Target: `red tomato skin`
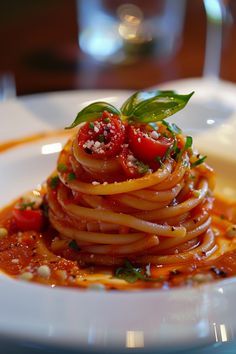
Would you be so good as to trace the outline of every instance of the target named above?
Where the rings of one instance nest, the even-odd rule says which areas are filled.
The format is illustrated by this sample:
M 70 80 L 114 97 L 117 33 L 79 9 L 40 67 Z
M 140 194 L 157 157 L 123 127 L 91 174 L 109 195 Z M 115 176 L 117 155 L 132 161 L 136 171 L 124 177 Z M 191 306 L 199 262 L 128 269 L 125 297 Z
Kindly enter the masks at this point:
M 122 150 L 121 154 L 119 156 L 119 161 L 123 170 L 125 174 L 128 178 L 137 178 L 141 177 L 141 174 L 138 172 L 137 167 L 131 166 L 128 165 L 128 161 L 127 158 L 129 154 L 132 154 L 130 150 L 126 147 L 125 146 Z
M 161 159 L 163 157 L 168 149 L 173 143 L 173 139 L 166 138 L 162 136 L 156 140 L 150 137 L 139 129 L 138 129 L 133 126 L 129 126 L 128 131 L 128 140 L 130 149 L 134 153 L 135 157 L 144 162 L 149 163 L 155 161 L 155 159 L 158 155 Z
M 41 210 L 21 210 L 17 208 L 13 209 L 13 217 L 14 217 L 17 228 L 22 231 L 27 231 L 32 230 L 37 231 L 41 231 L 43 227 L 44 222 L 44 218 L 43 213 Z
M 96 132 L 91 130 L 89 121 L 83 126 L 82 126 L 78 133 L 78 143 L 80 148 L 86 152 L 84 148 L 84 144 L 89 140 L 98 141 L 98 136 L 102 134 L 102 136 L 105 130 L 107 134 L 105 138 L 106 140 L 104 144 L 104 149 L 100 152 L 96 152 L 91 149 L 91 156 L 98 159 L 110 158 L 114 157 L 121 152 L 121 146 L 125 140 L 125 126 L 121 120 L 118 116 L 114 116 L 105 111 L 102 116 L 102 117 L 91 123 L 95 124 L 99 122 L 100 129 Z M 108 124 L 106 121 L 107 117 L 109 120 Z

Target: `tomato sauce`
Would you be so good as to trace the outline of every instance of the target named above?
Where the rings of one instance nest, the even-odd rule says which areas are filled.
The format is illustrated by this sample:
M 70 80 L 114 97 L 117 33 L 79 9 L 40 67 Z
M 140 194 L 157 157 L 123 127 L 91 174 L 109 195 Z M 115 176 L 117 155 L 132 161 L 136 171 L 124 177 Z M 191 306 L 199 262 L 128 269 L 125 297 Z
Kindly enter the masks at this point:
M 57 236 L 57 232 L 47 222 L 44 226 L 43 230 L 39 232 L 33 231 L 21 231 L 17 227 L 13 212 L 16 201 L 0 211 L 0 270 L 5 274 L 20 281 L 30 281 L 53 287 L 58 286 L 74 287 L 83 289 L 87 287 L 116 290 L 130 290 L 158 288 L 168 288 L 182 286 L 193 286 L 216 280 L 220 280 L 236 275 L 236 236 L 227 235 L 228 226 L 236 224 L 236 203 L 216 197 L 214 208 L 212 212 L 213 219 L 212 226 L 218 247 L 218 251 L 209 258 L 204 257 L 178 266 L 146 266 L 149 275 L 148 279 L 133 278 L 128 280 L 117 277 L 117 269 L 110 267 L 81 266 L 76 260 L 77 250 L 72 243 L 64 242 L 56 251 L 52 244 Z M 0 145 L 0 151 L 3 152 L 24 143 L 28 143 L 40 139 L 41 135 L 18 141 L 14 141 Z M 1 234 L 1 229 L 7 230 L 7 235 Z
M 0 238 L 0 270 L 16 279 L 31 281 L 52 286 L 64 286 L 84 288 L 102 285 L 104 288 L 121 290 L 151 288 L 166 288 L 187 285 L 194 286 L 203 283 L 236 275 L 236 238 L 229 239 L 225 235 L 227 225 L 229 221 L 236 222 L 236 205 L 220 199 L 216 199 L 214 215 L 219 215 L 222 221 L 221 226 L 213 224 L 213 228 L 217 226 L 217 243 L 225 243 L 226 252 L 210 260 L 203 259 L 176 267 L 170 266 L 149 266 L 150 277 L 149 281 L 138 280 L 134 282 L 129 282 L 115 277 L 115 269 L 111 267 L 81 267 L 76 260 L 76 255 L 78 251 L 64 242 L 63 247 L 55 251 L 52 247 L 53 241 L 58 233 L 48 224 L 42 232 L 30 231 L 21 232 L 17 228 L 12 213 L 15 203 L 7 207 L 0 212 L 0 227 L 8 229 L 8 235 Z

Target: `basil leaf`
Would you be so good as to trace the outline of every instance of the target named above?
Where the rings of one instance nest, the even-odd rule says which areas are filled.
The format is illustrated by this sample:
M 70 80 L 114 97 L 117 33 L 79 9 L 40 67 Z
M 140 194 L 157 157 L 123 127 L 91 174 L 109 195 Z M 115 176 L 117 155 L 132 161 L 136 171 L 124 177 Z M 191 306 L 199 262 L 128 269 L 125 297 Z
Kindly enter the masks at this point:
M 156 96 L 143 101 L 137 104 L 132 113 L 133 120 L 140 122 L 146 123 L 163 120 L 164 119 L 183 109 L 193 94 L 193 92 L 188 95 L 179 95 L 172 91 L 158 91 Z
M 112 105 L 108 103 L 104 102 L 95 102 L 91 104 L 82 109 L 77 115 L 73 123 L 69 126 L 64 129 L 70 129 L 75 127 L 81 123 L 85 122 L 89 122 L 101 117 L 103 112 L 107 111 L 116 115 L 120 115 L 121 113 L 119 110 Z
M 125 101 L 121 107 L 121 110 L 122 114 L 126 116 L 130 116 L 133 111 L 133 110 L 137 103 L 137 97 L 139 93 L 140 92 L 137 92 L 134 94 Z
M 132 115 L 133 112 L 135 108 L 138 104 L 151 98 L 156 96 L 157 92 L 161 92 L 157 90 L 153 91 L 139 91 L 135 93 L 124 102 L 121 108 L 121 111 L 123 115 L 128 116 Z

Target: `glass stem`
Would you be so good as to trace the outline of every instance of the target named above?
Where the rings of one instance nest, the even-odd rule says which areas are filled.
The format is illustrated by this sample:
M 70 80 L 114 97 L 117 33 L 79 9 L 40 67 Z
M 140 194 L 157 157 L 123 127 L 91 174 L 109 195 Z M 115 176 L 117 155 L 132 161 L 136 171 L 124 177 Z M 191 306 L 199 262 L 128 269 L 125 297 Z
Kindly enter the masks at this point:
M 225 12 L 225 6 L 223 0 L 203 0 L 206 13 L 207 21 L 206 45 L 205 52 L 205 56 L 203 72 L 203 77 L 219 79 L 220 75 L 221 64 L 222 42 L 222 34 L 223 24 Z

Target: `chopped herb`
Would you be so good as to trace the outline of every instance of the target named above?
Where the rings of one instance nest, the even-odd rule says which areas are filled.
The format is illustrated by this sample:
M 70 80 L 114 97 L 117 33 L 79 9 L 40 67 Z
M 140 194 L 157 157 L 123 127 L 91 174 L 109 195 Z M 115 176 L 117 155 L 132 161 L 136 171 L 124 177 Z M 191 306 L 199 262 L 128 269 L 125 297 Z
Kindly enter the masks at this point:
M 66 172 L 67 170 L 67 166 L 65 164 L 61 163 L 59 165 L 58 163 L 57 170 L 60 172 Z
M 157 123 L 151 122 L 147 124 L 151 127 L 152 127 L 153 130 L 158 131 L 158 126 L 155 124 Z
M 94 130 L 94 123 L 93 122 L 89 122 L 89 128 L 93 130 Z
M 156 156 L 154 159 L 155 162 L 158 162 L 162 167 L 163 163 L 163 162 L 160 156 Z
M 69 241 L 71 242 L 67 245 L 72 249 L 77 251 L 81 251 L 80 250 L 79 246 L 78 246 L 76 241 L 75 240 L 71 240 L 73 241 Z
M 33 209 L 33 207 L 35 204 L 34 200 L 33 202 L 24 202 L 20 203 L 19 209 L 22 210 L 27 210 L 25 209 L 29 208 Z
M 59 177 L 58 176 L 54 176 L 53 178 L 52 176 L 50 183 L 49 184 L 51 188 L 52 189 L 56 189 L 59 183 Z
M 192 146 L 192 144 L 193 140 L 191 136 L 187 136 L 186 139 L 185 144 L 182 150 L 179 152 L 178 157 L 178 161 L 180 161 L 185 151 Z
M 178 154 L 180 153 L 180 148 L 176 146 L 174 150 L 173 151 L 173 156 L 172 154 L 173 160 L 174 158 L 177 162 L 178 158 Z
M 162 158 L 162 161 L 164 161 L 169 157 L 172 150 L 173 149 L 173 145 L 169 147 L 166 151 Z
M 188 161 L 186 159 L 182 161 L 182 165 L 185 167 L 188 167 L 189 165 Z
M 177 134 L 181 134 L 182 132 L 180 128 L 174 123 L 170 123 L 164 120 L 162 121 L 163 125 L 165 125 L 168 131 L 172 133 L 173 137 L 174 136 Z
M 193 190 L 192 192 L 194 197 L 198 198 L 198 196 L 199 198 L 201 194 L 199 190 Z
M 153 160 L 159 163 L 161 164 L 159 165 L 163 165 L 163 163 L 167 157 L 168 158 L 171 155 L 172 151 L 175 151 L 177 146 L 177 141 L 175 137 L 174 136 L 174 141 L 172 145 L 167 149 L 165 153 L 162 157 L 162 159 L 160 156 L 156 156 Z
M 72 181 L 72 180 L 76 179 L 76 177 L 75 173 L 71 172 L 70 172 L 67 177 L 68 181 Z
M 203 163 L 207 157 L 208 156 L 204 156 L 200 158 L 199 159 L 192 163 L 191 164 L 191 168 L 195 167 Z
M 127 260 L 125 260 L 124 265 L 124 267 L 120 267 L 116 270 L 115 275 L 117 278 L 126 280 L 127 282 L 132 283 L 136 282 L 138 280 L 146 280 L 147 276 L 144 274 L 142 272 L 140 268 L 134 268 L 132 264 Z
M 138 170 L 138 171 L 140 174 L 144 174 L 148 172 L 149 170 L 149 166 L 140 161 L 138 161 L 134 164 L 137 166 Z
M 187 136 L 186 138 L 185 147 L 184 146 L 185 150 L 186 150 L 192 146 L 192 144 L 193 140 L 191 136 Z
M 123 267 L 120 267 L 116 269 L 115 273 L 115 277 L 122 279 L 130 283 L 133 283 L 139 280 L 144 281 L 161 281 L 161 279 L 159 278 L 152 278 L 148 276 L 146 272 L 144 272 L 141 268 L 137 268 L 133 267 L 133 266 L 129 260 L 125 260 L 124 265 Z
M 196 176 L 191 174 L 190 177 L 193 181 L 194 180 L 196 179 Z
M 168 148 L 162 158 L 162 161 L 166 161 L 164 160 L 166 159 L 170 156 L 172 151 L 175 151 L 177 145 L 177 141 L 175 137 L 174 136 L 174 141 L 172 145 Z
M 107 117 L 106 119 L 105 117 L 103 121 L 106 123 L 109 123 L 110 121 L 111 120 Z
M 105 142 L 105 138 L 103 134 L 99 134 L 101 135 L 98 135 L 98 141 L 101 143 Z

